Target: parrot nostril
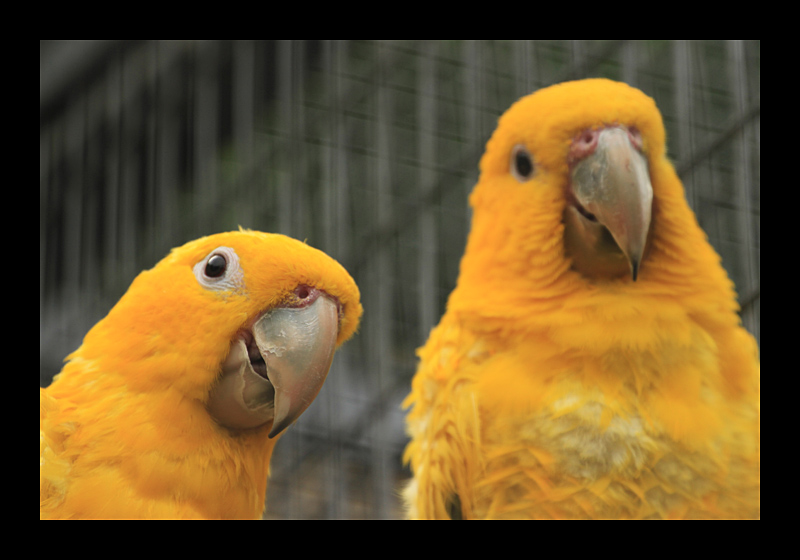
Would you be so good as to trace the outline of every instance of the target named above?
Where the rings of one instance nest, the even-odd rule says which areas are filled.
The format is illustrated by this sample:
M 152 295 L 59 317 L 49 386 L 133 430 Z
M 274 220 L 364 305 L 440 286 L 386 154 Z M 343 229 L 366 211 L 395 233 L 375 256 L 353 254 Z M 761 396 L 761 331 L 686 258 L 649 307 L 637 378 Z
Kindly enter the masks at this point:
M 575 162 L 583 158 L 592 154 L 596 150 L 599 140 L 600 130 L 588 129 L 579 133 L 572 142 L 569 153 L 569 158 L 571 162 Z
M 311 293 L 311 290 L 306 286 L 300 286 L 295 290 L 295 294 L 298 298 L 303 299 L 305 299 L 309 297 Z
M 632 144 L 637 150 L 641 150 L 643 145 L 641 134 L 636 127 L 629 127 L 628 130 L 628 135 L 630 140 Z

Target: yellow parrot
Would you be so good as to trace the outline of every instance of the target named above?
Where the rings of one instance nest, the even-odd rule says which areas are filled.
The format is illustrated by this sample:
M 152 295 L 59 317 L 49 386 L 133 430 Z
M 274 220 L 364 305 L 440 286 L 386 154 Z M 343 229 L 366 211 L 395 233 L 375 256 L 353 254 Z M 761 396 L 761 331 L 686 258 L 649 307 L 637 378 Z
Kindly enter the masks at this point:
M 358 287 L 343 267 L 320 251 L 282 235 L 243 230 L 200 238 L 175 249 L 152 269 L 141 273 L 109 314 L 92 328 L 48 389 L 40 389 L 40 518 L 61 519 L 98 518 L 259 518 L 264 507 L 270 457 L 280 434 L 309 406 L 324 382 L 336 348 L 355 332 L 362 312 Z
M 760 365 L 756 341 L 741 325 L 734 288 L 685 199 L 684 189 L 665 153 L 665 130 L 654 100 L 633 87 L 604 79 L 588 79 L 551 86 L 519 100 L 502 116 L 481 160 L 481 176 L 471 195 L 473 222 L 456 287 L 449 298 L 445 315 L 418 353 L 421 360 L 405 403 L 410 441 L 404 456 L 414 474 L 404 494 L 410 518 L 632 519 L 753 518 L 760 517 Z

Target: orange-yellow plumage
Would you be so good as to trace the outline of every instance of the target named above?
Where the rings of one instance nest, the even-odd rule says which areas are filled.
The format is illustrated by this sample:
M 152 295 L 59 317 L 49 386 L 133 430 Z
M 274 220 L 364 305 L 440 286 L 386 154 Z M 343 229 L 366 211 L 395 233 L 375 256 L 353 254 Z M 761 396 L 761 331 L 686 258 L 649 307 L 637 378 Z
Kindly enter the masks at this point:
M 270 424 L 252 429 L 228 429 L 211 417 L 207 406 L 219 381 L 221 366 L 232 349 L 232 341 L 268 310 L 293 304 L 297 287 L 304 286 L 302 294 L 338 302 L 338 331 L 331 335 L 336 346 L 348 339 L 356 329 L 362 312 L 357 285 L 338 263 L 320 251 L 285 236 L 244 230 L 201 238 L 174 250 L 152 269 L 141 273 L 109 314 L 88 332 L 81 347 L 67 358 L 68 362 L 49 388 L 40 390 L 40 516 L 44 518 L 257 518 L 263 510 L 271 452 L 278 438 L 268 438 Z M 226 252 L 225 284 L 210 288 L 199 282 L 194 267 L 221 246 Z
M 687 204 L 681 183 L 666 156 L 663 122 L 653 100 L 634 88 L 608 80 L 592 79 L 555 85 L 521 99 L 503 115 L 481 161 L 481 177 L 471 196 L 473 223 L 456 288 L 451 295 L 443 318 L 419 353 L 421 361 L 407 401 L 410 442 L 405 455 L 415 476 L 405 494 L 411 518 L 752 518 L 760 515 L 760 368 L 756 341 L 741 327 L 733 286 Z M 592 138 L 629 135 L 633 160 L 640 157 L 649 171 L 640 192 L 653 192 L 644 229 L 637 232 L 647 243 L 641 253 L 623 254 L 586 208 L 575 202 L 576 137 Z M 585 233 L 574 228 L 575 222 L 604 234 L 598 261 L 586 258 Z M 534 171 L 527 179 L 511 172 L 519 146 L 530 153 Z M 628 265 L 641 255 L 632 277 Z M 616 227 L 600 221 L 617 238 Z M 570 211 L 583 217 L 567 219 Z M 570 246 L 570 235 L 580 241 Z

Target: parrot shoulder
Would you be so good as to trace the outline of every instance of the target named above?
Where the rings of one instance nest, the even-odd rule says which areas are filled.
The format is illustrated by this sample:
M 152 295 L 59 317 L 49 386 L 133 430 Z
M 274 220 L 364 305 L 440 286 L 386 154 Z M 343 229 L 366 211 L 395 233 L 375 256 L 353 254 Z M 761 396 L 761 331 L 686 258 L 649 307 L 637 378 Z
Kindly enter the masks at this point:
M 463 511 L 466 518 L 471 510 L 470 488 L 482 471 L 480 417 L 474 385 L 483 363 L 489 355 L 483 345 L 483 341 L 456 318 L 449 316 L 434 329 L 426 345 L 417 351 L 421 361 L 412 386 L 412 391 L 403 404 L 404 408 L 413 407 L 408 416 L 408 431 L 412 441 L 406 451 L 404 460 L 411 463 L 415 475 L 404 492 L 410 518 L 460 518 Z
M 59 418 L 61 409 L 60 402 L 50 396 L 45 389 L 40 388 L 40 505 L 43 510 L 47 507 L 53 507 L 62 501 L 66 493 L 71 470 L 71 462 L 66 456 L 67 440 L 74 431 L 75 427 L 67 422 L 61 422 Z

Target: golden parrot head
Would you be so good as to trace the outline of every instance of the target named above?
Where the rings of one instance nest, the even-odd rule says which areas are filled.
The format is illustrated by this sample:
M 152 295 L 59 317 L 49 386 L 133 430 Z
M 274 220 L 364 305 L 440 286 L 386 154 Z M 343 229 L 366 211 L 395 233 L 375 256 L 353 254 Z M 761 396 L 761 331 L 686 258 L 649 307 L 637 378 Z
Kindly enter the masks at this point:
M 547 87 L 519 100 L 501 117 L 481 162 L 481 178 L 471 197 L 478 225 L 500 215 L 520 238 L 538 247 L 559 249 L 561 262 L 566 257 L 572 269 L 591 279 L 628 276 L 635 281 L 646 256 L 654 203 L 654 190 L 650 172 L 653 162 L 664 158 L 665 135 L 661 117 L 653 100 L 640 91 L 625 84 L 603 79 L 587 79 Z M 559 264 L 554 252 L 549 256 L 541 252 L 528 265 L 546 269 Z M 479 235 L 507 235 L 494 226 L 495 232 L 484 231 Z M 521 261 L 517 255 L 509 255 L 508 262 Z M 486 247 L 496 244 L 487 240 Z
M 269 426 L 272 438 L 297 419 L 321 390 L 336 348 L 351 336 L 357 328 L 362 311 L 358 287 L 344 268 L 326 254 L 301 242 L 282 235 L 243 230 L 204 237 L 175 249 L 152 269 L 142 272 L 110 313 L 88 333 L 81 348 L 68 358 L 94 360 L 98 371 L 119 373 L 130 391 L 141 393 L 178 392 L 183 401 L 193 401 L 206 408 L 218 424 L 236 431 Z

